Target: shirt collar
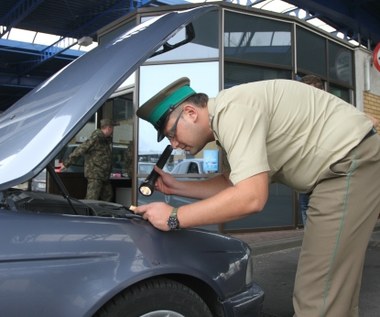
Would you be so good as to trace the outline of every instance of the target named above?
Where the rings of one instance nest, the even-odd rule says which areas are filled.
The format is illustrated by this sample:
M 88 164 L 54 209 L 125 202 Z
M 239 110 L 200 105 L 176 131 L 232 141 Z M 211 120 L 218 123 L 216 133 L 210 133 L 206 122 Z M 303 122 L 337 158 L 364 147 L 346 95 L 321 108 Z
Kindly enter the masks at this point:
M 219 139 L 214 127 L 214 119 L 215 115 L 216 107 L 217 106 L 215 98 L 209 98 L 207 106 L 208 107 L 209 119 L 209 123 L 210 127 L 213 132 L 216 142 L 219 143 Z

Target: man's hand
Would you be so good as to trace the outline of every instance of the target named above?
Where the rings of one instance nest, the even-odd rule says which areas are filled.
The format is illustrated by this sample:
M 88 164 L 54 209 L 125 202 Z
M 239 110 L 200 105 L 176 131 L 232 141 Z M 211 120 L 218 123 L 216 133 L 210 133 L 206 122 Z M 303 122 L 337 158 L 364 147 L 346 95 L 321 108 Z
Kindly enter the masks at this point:
M 59 163 L 55 165 L 55 171 L 58 173 L 64 172 L 64 171 L 66 168 L 62 162 L 59 162 Z
M 185 228 L 222 223 L 239 219 L 254 213 L 259 212 L 264 208 L 268 197 L 268 190 L 269 178 L 267 172 L 262 172 L 239 182 L 235 185 L 231 186 L 226 182 L 222 176 L 216 177 L 202 182 L 206 185 L 201 187 L 201 182 L 179 182 L 173 187 L 177 186 L 175 194 L 188 192 L 192 193 L 196 193 L 201 200 L 181 207 L 178 212 L 178 218 L 181 228 Z M 158 229 L 165 231 L 169 230 L 167 222 L 174 207 L 162 202 L 155 202 L 150 204 L 140 206 L 135 208 L 134 212 L 140 215 Z M 171 181 L 172 177 L 165 172 L 163 176 L 170 176 L 167 180 Z M 207 192 L 202 198 L 202 192 Z M 214 187 L 211 191 L 207 188 Z
M 172 211 L 173 207 L 169 205 L 162 202 L 155 202 L 149 204 L 138 206 L 139 207 L 131 206 L 130 209 L 136 214 L 142 215 L 143 219 L 147 220 L 155 227 L 160 230 L 165 231 L 169 231 L 169 228 L 167 222 Z
M 170 195 L 175 194 L 175 190 L 178 185 L 178 181 L 171 175 L 170 174 L 163 171 L 163 170 L 156 166 L 153 167 L 160 176 L 157 180 L 155 187 L 157 190 L 167 195 Z

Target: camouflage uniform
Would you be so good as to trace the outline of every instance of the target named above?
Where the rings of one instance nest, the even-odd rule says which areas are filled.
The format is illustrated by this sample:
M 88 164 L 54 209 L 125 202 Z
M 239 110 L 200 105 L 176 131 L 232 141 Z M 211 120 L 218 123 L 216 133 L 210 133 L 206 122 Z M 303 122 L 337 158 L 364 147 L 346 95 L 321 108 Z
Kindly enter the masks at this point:
M 112 141 L 111 137 L 106 137 L 100 129 L 94 131 L 89 139 L 88 139 L 73 151 L 68 158 L 68 159 L 63 162 L 64 166 L 67 167 L 74 163 L 80 156 L 84 156 L 84 175 L 88 181 L 87 188 L 86 199 L 111 201 L 113 197 L 113 189 L 109 181 L 109 179 L 112 167 L 112 146 L 111 148 Z
M 128 145 L 128 148 L 126 152 L 125 153 L 125 163 L 124 165 L 129 178 L 132 178 L 133 176 L 133 166 L 134 150 L 134 146 L 133 141 L 130 141 Z

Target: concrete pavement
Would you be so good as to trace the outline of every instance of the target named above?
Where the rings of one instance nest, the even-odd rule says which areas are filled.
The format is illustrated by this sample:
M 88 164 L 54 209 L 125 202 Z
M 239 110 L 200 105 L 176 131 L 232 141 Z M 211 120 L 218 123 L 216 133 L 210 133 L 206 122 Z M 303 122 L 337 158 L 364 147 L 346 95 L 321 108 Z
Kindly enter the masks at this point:
M 261 232 L 239 233 L 231 233 L 228 235 L 241 239 L 249 244 L 253 251 L 254 255 L 257 255 L 286 249 L 301 246 L 303 237 L 304 229 L 298 229 L 286 230 L 281 230 Z M 380 218 L 375 226 L 374 233 L 380 231 Z M 376 243 L 376 236 L 373 236 L 369 244 Z
M 303 236 L 303 229 L 296 229 L 294 230 L 286 230 L 266 232 L 242 233 L 232 235 L 245 241 L 251 246 L 254 256 L 254 270 L 255 280 L 263 289 L 265 293 L 264 308 L 263 306 L 264 317 L 293 317 L 292 296 L 293 288 L 299 254 Z M 372 235 L 366 254 L 365 264 L 363 274 L 359 308 L 360 308 L 360 317 L 378 317 L 380 310 L 380 303 L 378 300 L 380 293 L 380 220 L 379 220 Z

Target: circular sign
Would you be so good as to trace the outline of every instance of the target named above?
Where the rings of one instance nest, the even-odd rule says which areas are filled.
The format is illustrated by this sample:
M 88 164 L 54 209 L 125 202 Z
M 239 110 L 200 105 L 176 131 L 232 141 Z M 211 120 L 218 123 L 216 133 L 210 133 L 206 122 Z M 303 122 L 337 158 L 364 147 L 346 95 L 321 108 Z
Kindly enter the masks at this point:
M 380 43 L 378 43 L 375 48 L 373 54 L 373 63 L 376 69 L 380 72 Z

